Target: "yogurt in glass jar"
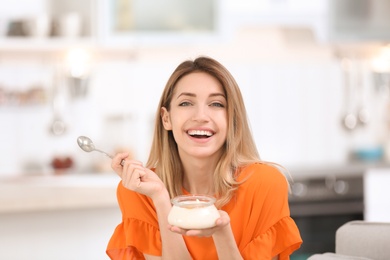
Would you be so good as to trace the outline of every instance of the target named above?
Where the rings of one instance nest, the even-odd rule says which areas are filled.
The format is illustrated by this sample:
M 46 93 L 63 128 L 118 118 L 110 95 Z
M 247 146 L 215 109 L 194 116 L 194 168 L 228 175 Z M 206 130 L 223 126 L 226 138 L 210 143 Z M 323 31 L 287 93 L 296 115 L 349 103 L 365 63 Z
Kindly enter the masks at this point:
M 216 200 L 215 198 L 210 196 L 204 195 L 181 195 L 172 199 L 171 201 L 173 205 L 168 216 L 168 222 L 170 225 L 179 227 L 185 229 L 204 229 L 214 227 L 216 221 L 220 216 L 218 211 L 214 204 Z

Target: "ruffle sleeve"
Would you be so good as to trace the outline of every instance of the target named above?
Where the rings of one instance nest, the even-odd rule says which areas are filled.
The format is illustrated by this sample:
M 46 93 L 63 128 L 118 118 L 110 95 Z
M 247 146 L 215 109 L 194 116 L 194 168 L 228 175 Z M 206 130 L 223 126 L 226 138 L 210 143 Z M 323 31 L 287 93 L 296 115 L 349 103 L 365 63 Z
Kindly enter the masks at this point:
M 156 255 L 161 255 L 161 249 L 162 247 L 159 228 L 156 214 L 153 208 L 152 203 L 147 197 L 136 193 L 126 189 L 119 183 L 117 192 L 118 202 L 122 212 L 122 221 L 116 228 L 108 244 L 106 251 L 107 255 L 113 260 L 132 260 L 145 259 L 143 254 Z
M 277 255 L 279 255 L 279 260 L 288 260 L 291 253 L 299 248 L 302 242 L 298 229 L 295 223 L 291 217 L 288 216 L 281 219 L 264 233 L 255 238 L 246 246 L 242 252 L 243 259 L 266 259 L 268 260 Z
M 161 244 L 160 235 L 159 231 L 154 226 L 142 221 L 135 219 L 125 219 L 122 223 L 117 226 L 107 248 L 107 255 L 112 259 L 128 260 L 129 259 L 145 259 L 142 252 L 147 253 L 151 255 L 157 255 L 161 253 L 157 248 L 161 248 Z

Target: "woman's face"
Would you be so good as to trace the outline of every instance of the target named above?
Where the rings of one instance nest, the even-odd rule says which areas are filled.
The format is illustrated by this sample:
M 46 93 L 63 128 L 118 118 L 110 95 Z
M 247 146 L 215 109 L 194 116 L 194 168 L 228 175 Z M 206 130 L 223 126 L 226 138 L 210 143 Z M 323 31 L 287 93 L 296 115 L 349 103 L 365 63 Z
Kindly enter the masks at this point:
M 218 80 L 206 73 L 202 72 L 195 72 L 185 76 L 178 81 L 171 101 L 169 113 L 166 108 L 162 108 L 162 121 L 166 130 L 172 130 L 174 138 L 178 146 L 180 156 L 203 158 L 213 156 L 219 157 L 222 148 L 226 140 L 227 134 L 227 101 L 222 87 Z

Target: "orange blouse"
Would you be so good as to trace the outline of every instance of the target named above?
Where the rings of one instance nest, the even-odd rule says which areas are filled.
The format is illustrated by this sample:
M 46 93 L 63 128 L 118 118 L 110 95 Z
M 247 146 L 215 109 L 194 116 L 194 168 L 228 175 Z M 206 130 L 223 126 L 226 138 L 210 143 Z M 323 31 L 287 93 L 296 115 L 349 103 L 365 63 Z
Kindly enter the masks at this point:
M 270 259 L 278 254 L 280 260 L 289 259 L 289 255 L 300 247 L 302 241 L 297 227 L 290 215 L 288 203 L 288 184 L 285 176 L 272 166 L 265 164 L 252 164 L 242 169 L 238 180 L 248 179 L 240 185 L 231 201 L 221 208 L 229 214 L 233 233 L 240 252 L 244 259 Z M 162 248 L 157 216 L 151 199 L 123 187 L 120 182 L 117 191 L 118 202 L 122 213 L 122 222 L 116 228 L 109 242 L 106 253 L 111 259 L 122 260 L 144 259 L 143 254 L 161 256 Z M 218 259 L 212 237 L 192 237 L 184 236 L 185 243 L 193 259 Z

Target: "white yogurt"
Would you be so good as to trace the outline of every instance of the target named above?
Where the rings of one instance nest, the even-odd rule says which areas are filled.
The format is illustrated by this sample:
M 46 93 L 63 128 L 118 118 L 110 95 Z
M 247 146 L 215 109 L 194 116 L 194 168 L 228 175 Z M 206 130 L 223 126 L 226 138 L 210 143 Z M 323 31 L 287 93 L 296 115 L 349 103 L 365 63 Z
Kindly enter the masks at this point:
M 168 222 L 170 225 L 177 226 L 184 229 L 201 229 L 210 228 L 214 226 L 216 221 L 220 216 L 220 215 L 216 207 L 214 206 L 215 198 L 209 196 L 201 195 L 182 195 L 172 199 L 173 206 L 168 216 Z

